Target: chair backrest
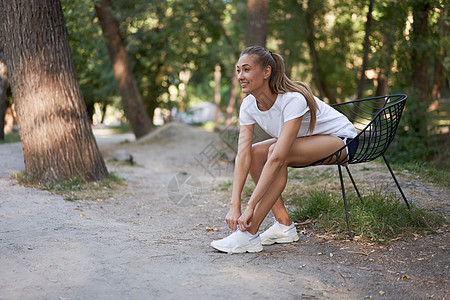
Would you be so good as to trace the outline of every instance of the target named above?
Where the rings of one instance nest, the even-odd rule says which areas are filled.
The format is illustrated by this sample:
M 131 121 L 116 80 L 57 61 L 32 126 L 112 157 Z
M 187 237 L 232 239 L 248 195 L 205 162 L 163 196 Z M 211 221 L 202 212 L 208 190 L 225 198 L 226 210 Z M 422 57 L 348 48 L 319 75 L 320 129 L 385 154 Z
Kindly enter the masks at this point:
M 370 161 L 384 154 L 390 144 L 393 140 L 400 121 L 401 116 L 406 103 L 407 95 L 389 95 L 384 96 L 357 100 L 331 105 L 337 110 L 346 116 L 354 125 L 358 133 L 359 144 L 356 153 L 353 158 L 349 163 L 352 164 Z

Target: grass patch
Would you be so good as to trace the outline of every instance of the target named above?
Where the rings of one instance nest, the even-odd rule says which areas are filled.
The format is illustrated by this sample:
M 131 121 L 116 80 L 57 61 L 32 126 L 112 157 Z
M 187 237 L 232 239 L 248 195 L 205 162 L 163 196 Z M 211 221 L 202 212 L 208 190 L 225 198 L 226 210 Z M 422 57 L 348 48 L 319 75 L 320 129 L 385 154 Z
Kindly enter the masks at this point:
M 207 131 L 211 131 L 212 132 L 214 130 L 215 126 L 214 121 L 207 121 L 209 122 L 199 123 L 201 124 L 196 124 L 197 126 L 198 127 Z
M 227 192 L 231 190 L 232 186 L 232 181 L 228 180 L 228 181 L 222 183 L 218 185 L 215 189 L 217 191 L 227 191 Z
M 110 129 L 115 133 L 113 134 L 119 134 L 128 133 L 132 132 L 131 125 L 128 123 L 120 123 L 120 125 L 113 126 L 107 127 Z
M 5 139 L 4 140 L 0 140 L 0 144 L 11 143 L 19 142 L 21 141 L 20 137 L 19 132 L 13 131 L 14 132 L 5 135 Z
M 350 225 L 354 236 L 358 236 L 361 240 L 373 241 L 381 243 L 386 242 L 398 237 L 405 237 L 415 234 L 422 234 L 434 232 L 446 222 L 443 216 L 425 211 L 412 205 L 411 209 L 407 208 L 405 203 L 396 194 L 387 192 L 380 192 L 379 189 L 371 192 L 367 195 L 363 197 L 362 203 L 356 195 L 351 193 L 347 196 L 347 201 L 349 212 Z M 321 233 L 340 239 L 348 238 L 347 228 L 344 207 L 341 193 L 331 192 L 323 190 L 309 191 L 307 197 L 298 197 L 295 202 L 296 207 L 290 214 L 291 218 L 297 222 L 303 222 L 307 220 L 312 220 L 316 229 Z
M 92 182 L 87 182 L 82 175 L 79 175 L 67 180 L 59 180 L 47 183 L 43 183 L 31 176 L 27 175 L 25 171 L 23 171 L 12 175 L 18 182 L 20 184 L 24 186 L 36 188 L 64 196 L 64 200 L 72 201 L 79 200 L 102 200 L 113 197 L 117 192 L 120 187 L 126 185 L 124 179 L 111 172 L 108 178 L 105 178 L 100 181 Z
M 450 174 L 450 168 L 438 169 L 434 167 L 429 165 L 425 162 L 412 162 L 396 165 L 394 165 L 395 170 L 402 171 L 407 171 L 418 176 L 425 181 L 434 183 L 440 186 L 445 187 L 450 187 L 450 180 L 449 182 Z

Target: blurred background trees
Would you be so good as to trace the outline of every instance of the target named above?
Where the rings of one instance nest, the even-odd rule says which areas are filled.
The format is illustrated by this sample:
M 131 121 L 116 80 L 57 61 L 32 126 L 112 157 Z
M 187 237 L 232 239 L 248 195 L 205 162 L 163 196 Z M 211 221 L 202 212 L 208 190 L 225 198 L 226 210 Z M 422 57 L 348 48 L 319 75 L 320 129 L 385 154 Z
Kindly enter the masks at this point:
M 268 49 L 284 56 L 289 77 L 308 83 L 316 94 L 329 103 L 390 93 L 408 93 L 407 107 L 396 142 L 396 148 L 391 151 L 396 161 L 423 160 L 442 153 L 442 143 L 448 140 L 448 122 L 450 61 L 447 54 L 450 46 L 448 28 L 449 28 L 448 0 L 112 0 L 113 12 L 118 24 L 145 110 L 155 125 L 174 117 L 176 112 L 185 112 L 201 102 L 213 103 L 219 99 L 222 114 L 230 125 L 240 103 L 239 87 L 233 82 L 234 64 L 240 51 L 250 44 L 265 44 Z M 61 0 L 73 57 L 85 101 L 94 123 L 102 123 L 106 112 L 124 110 L 105 42 L 93 2 Z M 215 79 L 220 78 L 220 98 L 214 95 Z M 220 67 L 221 76 L 217 77 L 217 71 Z

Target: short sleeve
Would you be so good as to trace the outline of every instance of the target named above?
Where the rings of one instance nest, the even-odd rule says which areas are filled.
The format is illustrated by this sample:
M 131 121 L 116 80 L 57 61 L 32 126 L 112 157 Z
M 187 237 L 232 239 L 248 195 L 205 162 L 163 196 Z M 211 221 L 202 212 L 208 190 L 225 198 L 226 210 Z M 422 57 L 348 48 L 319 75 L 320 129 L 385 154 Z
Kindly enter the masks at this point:
M 288 99 L 286 99 L 286 105 L 284 106 L 283 115 L 283 121 L 286 122 L 293 119 L 304 116 L 309 110 L 309 106 L 308 106 L 305 98 L 302 94 L 298 93 L 293 93 L 291 94 L 290 94 Z
M 246 97 L 243 101 L 241 106 L 240 108 L 239 117 L 240 125 L 244 126 L 247 125 L 255 124 L 257 122 L 256 121 L 252 116 L 250 112 L 252 100 L 248 97 Z

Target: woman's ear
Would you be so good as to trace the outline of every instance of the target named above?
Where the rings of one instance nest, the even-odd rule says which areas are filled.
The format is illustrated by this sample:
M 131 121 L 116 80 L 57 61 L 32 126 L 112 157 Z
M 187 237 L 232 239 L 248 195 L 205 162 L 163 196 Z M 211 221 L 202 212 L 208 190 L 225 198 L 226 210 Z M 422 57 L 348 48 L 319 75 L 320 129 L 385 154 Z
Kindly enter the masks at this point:
M 272 70 L 270 65 L 267 65 L 269 66 L 265 66 L 267 67 L 265 68 L 263 73 L 264 79 L 269 79 L 271 75 L 271 72 Z

